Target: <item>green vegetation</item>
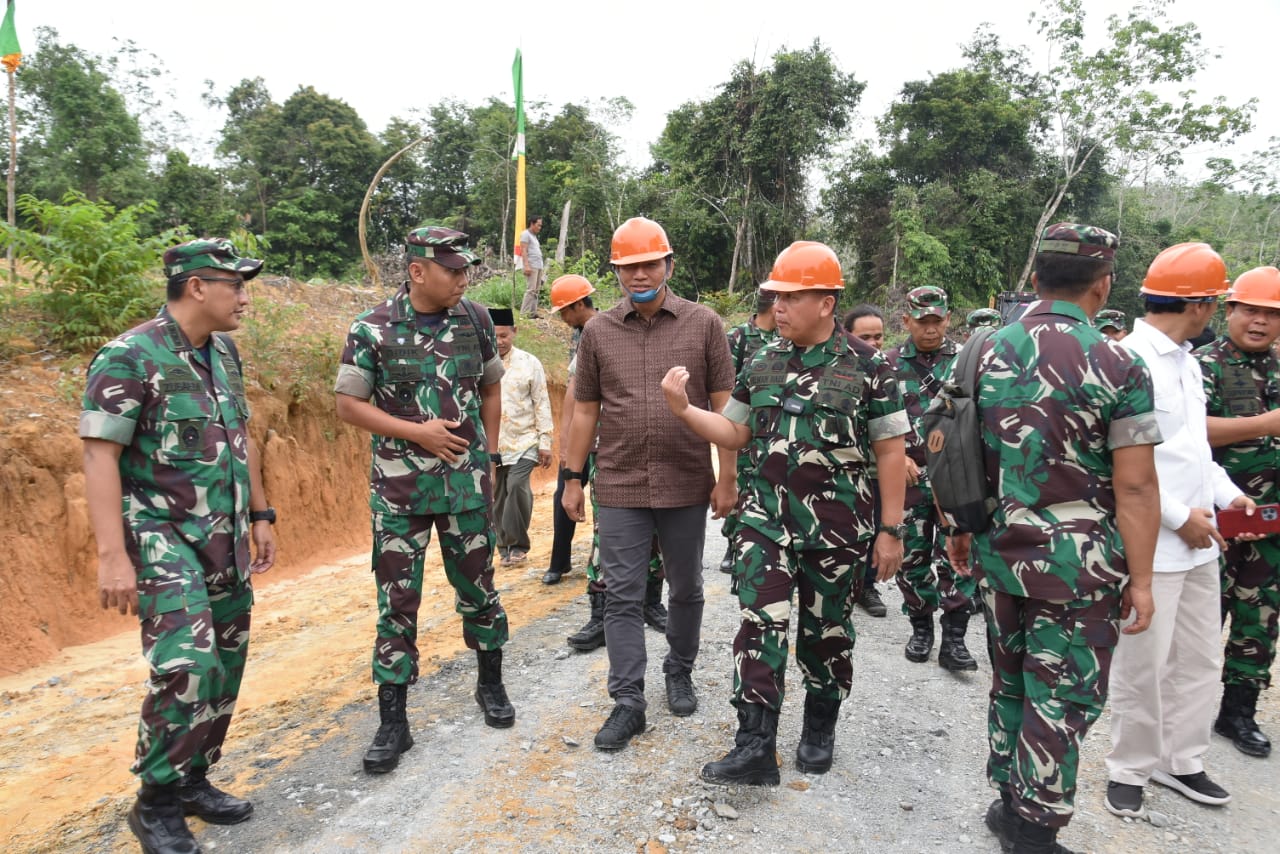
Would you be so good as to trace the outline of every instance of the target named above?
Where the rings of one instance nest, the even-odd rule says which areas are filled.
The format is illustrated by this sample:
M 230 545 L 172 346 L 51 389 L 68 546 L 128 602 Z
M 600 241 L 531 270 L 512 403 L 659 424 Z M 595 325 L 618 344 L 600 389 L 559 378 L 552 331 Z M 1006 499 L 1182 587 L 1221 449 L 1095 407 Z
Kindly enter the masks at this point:
M 146 202 L 118 211 L 107 202 L 92 202 L 79 193 L 68 192 L 61 204 L 24 195 L 17 200 L 17 209 L 33 227 L 10 230 L 6 225 L 3 231 L 17 253 L 33 266 L 37 302 L 47 318 L 49 336 L 58 344 L 77 349 L 98 346 L 137 321 L 154 313 L 165 299 L 154 278 L 164 250 L 181 236 L 174 228 L 143 239 L 138 236 L 138 217 L 154 210 L 154 203 Z
M 1028 256 L 1040 226 L 1055 219 L 1093 222 L 1122 234 L 1113 304 L 1134 313 L 1141 274 L 1158 251 L 1174 242 L 1203 239 L 1220 249 L 1233 275 L 1280 258 L 1280 137 L 1265 151 L 1233 154 L 1227 146 L 1251 126 L 1254 105 L 1195 95 L 1196 76 L 1217 59 L 1204 51 L 1197 25 L 1171 19 L 1177 8 L 1145 0 L 1104 21 L 1086 20 L 1082 0 L 1040 0 L 1038 44 L 1031 48 L 1003 43 L 986 27 L 972 34 L 960 65 L 902 85 L 867 139 L 851 131 L 871 68 L 847 68 L 821 41 L 734 64 L 710 96 L 673 107 L 646 165 L 626 167 L 614 129 L 625 124 L 633 108 L 624 96 L 565 104 L 527 103 L 528 212 L 544 216 L 544 255 L 553 257 L 563 231 L 566 261 L 547 273 L 579 272 L 596 283 L 601 308 L 621 297 L 607 262 L 611 232 L 627 217 L 641 213 L 664 223 L 677 251 L 673 290 L 711 305 L 726 318 L 749 312 L 750 295 L 781 249 L 796 239 L 822 239 L 838 250 L 848 287 L 841 308 L 866 300 L 887 309 L 892 332 L 904 292 L 917 284 L 943 285 L 957 306 L 986 306 L 996 293 L 1026 285 Z M 20 229 L 5 234 L 34 276 L 35 292 L 0 292 L 5 315 L 41 316 L 39 332 L 8 324 L 0 333 L 0 353 L 21 336 L 40 346 L 90 347 L 155 309 L 159 249 L 183 235 L 233 235 L 244 251 L 265 257 L 267 275 L 353 281 L 361 274 L 356 215 L 370 177 L 390 154 L 426 138 L 390 168 L 371 197 L 367 243 L 376 257 L 393 257 L 406 230 L 433 221 L 469 232 L 490 270 L 512 270 L 511 248 L 524 223 L 514 223 L 513 110 L 503 96 L 472 104 L 446 98 L 372 130 L 350 105 L 305 85 L 278 102 L 261 79 L 246 79 L 205 99 L 224 118 L 213 165 L 195 164 L 180 142 L 185 119 L 165 112 L 164 68 L 131 42 L 109 57 L 90 55 L 44 27 L 18 75 Z M 251 353 L 265 384 L 297 391 L 328 370 L 326 342 L 305 340 L 292 318 L 264 312 Z M 514 270 L 474 284 L 471 294 L 487 305 L 518 305 L 524 279 Z M 1220 147 L 1207 179 L 1190 182 L 1179 169 L 1184 151 Z M 284 350 L 302 350 L 296 366 Z

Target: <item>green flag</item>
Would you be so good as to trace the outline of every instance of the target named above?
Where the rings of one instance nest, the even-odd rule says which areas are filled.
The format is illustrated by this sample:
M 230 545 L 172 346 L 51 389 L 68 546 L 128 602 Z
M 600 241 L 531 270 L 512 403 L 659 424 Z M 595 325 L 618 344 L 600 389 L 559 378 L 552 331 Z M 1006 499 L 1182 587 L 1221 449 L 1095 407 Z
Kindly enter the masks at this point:
M 18 41 L 14 17 L 15 17 L 16 2 L 10 2 L 7 7 L 2 26 L 0 26 L 0 56 L 5 57 L 13 55 L 21 56 L 21 49 Z
M 515 160 L 526 153 L 525 148 L 525 119 L 523 103 L 522 55 L 520 49 L 517 49 L 512 68 L 514 86 L 516 125 L 516 138 L 511 159 Z

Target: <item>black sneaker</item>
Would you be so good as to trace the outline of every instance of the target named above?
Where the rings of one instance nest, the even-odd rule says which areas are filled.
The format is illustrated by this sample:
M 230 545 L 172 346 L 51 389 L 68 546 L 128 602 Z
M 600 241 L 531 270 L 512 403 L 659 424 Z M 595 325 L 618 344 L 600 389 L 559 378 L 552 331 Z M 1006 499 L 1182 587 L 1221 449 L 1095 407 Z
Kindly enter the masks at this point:
M 666 607 L 660 601 L 646 602 L 643 606 L 643 619 L 645 623 L 659 632 L 665 632 L 668 618 L 668 612 Z
M 1208 805 L 1222 805 L 1231 801 L 1231 794 L 1210 779 L 1204 771 L 1191 774 L 1175 775 L 1156 769 L 1152 774 L 1151 779 L 1178 792 L 1191 800 Z
M 1134 818 L 1142 818 L 1146 813 L 1143 802 L 1144 788 L 1141 786 L 1110 781 L 1107 786 L 1107 792 L 1104 800 L 1104 804 L 1107 810 L 1116 816 Z
M 595 737 L 594 743 L 597 748 L 603 750 L 618 750 L 626 747 L 632 737 L 643 732 L 646 726 L 645 714 L 643 710 L 618 703 L 614 708 L 609 717 Z
M 668 708 L 674 716 L 690 716 L 697 710 L 697 700 L 690 673 L 667 673 L 665 679 Z
M 858 603 L 871 617 L 884 618 L 887 614 L 887 608 L 874 584 L 867 584 L 862 594 L 859 598 Z

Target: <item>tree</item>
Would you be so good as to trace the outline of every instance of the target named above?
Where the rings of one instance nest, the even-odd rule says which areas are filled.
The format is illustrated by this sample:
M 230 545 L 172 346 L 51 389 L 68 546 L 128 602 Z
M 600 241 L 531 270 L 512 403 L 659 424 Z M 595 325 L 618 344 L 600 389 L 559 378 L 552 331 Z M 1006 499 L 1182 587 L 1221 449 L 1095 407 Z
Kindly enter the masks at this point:
M 715 97 L 703 103 L 687 103 L 669 114 L 667 126 L 654 149 L 656 174 L 664 174 L 670 199 L 685 209 L 692 200 L 706 209 L 710 217 L 721 222 L 731 250 L 726 265 L 708 244 L 689 248 L 701 255 L 696 262 L 711 280 L 725 282 L 730 291 L 737 285 L 739 264 L 744 267 L 748 281 L 759 280 L 779 251 L 803 233 L 808 219 L 808 171 L 815 161 L 828 153 L 838 134 L 846 128 L 865 85 L 838 70 L 830 52 L 816 40 L 807 50 L 777 52 L 769 69 L 759 70 L 752 61 L 741 61 Z
M 126 206 L 147 197 L 147 149 L 138 120 L 130 113 L 124 97 L 113 85 L 110 64 L 71 45 L 60 45 L 56 29 L 37 28 L 37 51 L 25 62 L 18 79 L 22 100 L 19 160 L 19 175 L 25 191 L 41 199 L 60 200 L 67 191 L 81 191 L 91 202 L 101 199 Z
M 1094 159 L 1110 151 L 1121 172 L 1173 171 L 1182 163 L 1182 153 L 1189 145 L 1227 141 L 1250 129 L 1253 100 L 1233 108 L 1222 96 L 1197 104 L 1194 90 L 1185 87 L 1172 99 L 1163 93 L 1173 86 L 1186 87 L 1211 58 L 1200 46 L 1200 33 L 1193 23 L 1170 25 L 1164 7 L 1148 2 L 1138 3 L 1122 18 L 1113 14 L 1107 20 L 1107 39 L 1103 49 L 1087 52 L 1083 0 L 1045 0 L 1044 12 L 1033 16 L 1053 55 L 1054 66 L 1036 80 L 1036 95 L 1050 121 L 1044 143 L 1053 165 L 1052 182 L 1033 232 L 1018 285 L 1026 283 L 1033 263 L 1038 235 L 1054 218 L 1075 181 Z M 985 62 L 992 68 L 1008 58 L 997 54 Z

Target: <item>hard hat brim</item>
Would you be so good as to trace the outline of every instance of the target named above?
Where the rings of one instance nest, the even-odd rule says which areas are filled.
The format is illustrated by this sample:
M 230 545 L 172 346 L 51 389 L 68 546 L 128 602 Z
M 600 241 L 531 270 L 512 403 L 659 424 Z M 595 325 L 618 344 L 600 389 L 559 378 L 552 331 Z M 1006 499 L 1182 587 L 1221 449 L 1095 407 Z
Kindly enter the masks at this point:
M 672 251 L 651 251 L 653 252 L 640 253 L 611 260 L 612 266 L 626 266 L 666 257 L 673 255 Z
M 790 292 L 803 291 L 826 290 L 836 291 L 844 289 L 844 285 L 826 285 L 812 284 L 808 285 L 772 280 L 767 280 L 758 287 L 763 290 L 777 292 Z

